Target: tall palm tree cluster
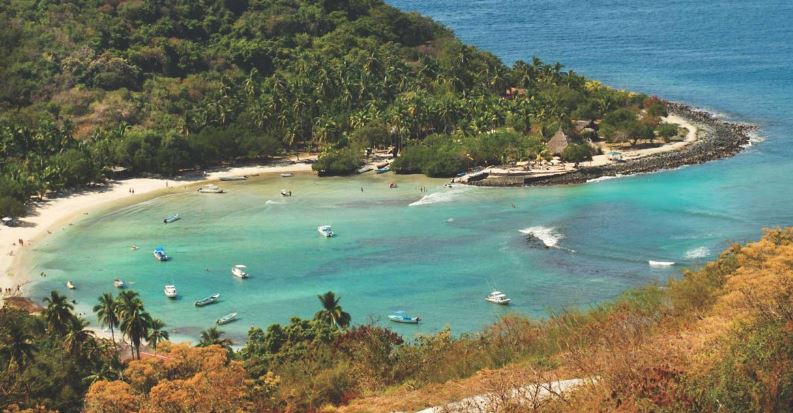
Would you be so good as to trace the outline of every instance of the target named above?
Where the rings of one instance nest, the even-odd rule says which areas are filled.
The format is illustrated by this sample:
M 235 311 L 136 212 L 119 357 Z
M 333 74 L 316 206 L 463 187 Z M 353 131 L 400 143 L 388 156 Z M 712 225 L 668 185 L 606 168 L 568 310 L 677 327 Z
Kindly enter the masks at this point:
M 111 293 L 105 293 L 99 297 L 98 303 L 93 309 L 102 325 L 110 328 L 112 339 L 115 343 L 115 329 L 119 329 L 125 338 L 129 340 L 132 357 L 140 360 L 140 347 L 144 340 L 156 351 L 158 344 L 169 339 L 169 335 L 165 329 L 165 323 L 158 319 L 154 318 L 146 311 L 138 293 L 134 291 L 129 290 L 121 292 L 115 299 Z

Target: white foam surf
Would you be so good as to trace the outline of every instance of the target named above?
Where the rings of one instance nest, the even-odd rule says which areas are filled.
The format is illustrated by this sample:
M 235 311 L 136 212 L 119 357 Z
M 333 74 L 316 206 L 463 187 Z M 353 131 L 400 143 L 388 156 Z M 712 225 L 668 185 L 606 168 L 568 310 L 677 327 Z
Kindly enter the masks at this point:
M 267 205 L 278 205 L 285 204 L 285 202 L 284 201 L 280 201 L 268 200 L 264 203 Z
M 706 257 L 711 254 L 711 250 L 707 247 L 702 246 L 702 247 L 693 248 L 689 250 L 685 253 L 685 258 L 690 259 L 697 259 Z
M 589 183 L 593 183 L 605 181 L 620 178 L 624 176 L 621 174 L 616 174 L 618 175 L 613 175 L 603 176 L 596 178 L 590 179 L 585 182 Z
M 464 193 L 469 191 L 474 187 L 460 185 L 459 186 L 455 186 L 450 189 L 432 193 L 427 195 L 416 201 L 409 204 L 409 206 L 420 206 L 441 203 L 450 202 L 454 200 Z
M 533 237 L 541 241 L 548 248 L 557 247 L 560 240 L 564 238 L 564 235 L 560 233 L 554 227 L 534 226 L 519 230 L 520 233 Z

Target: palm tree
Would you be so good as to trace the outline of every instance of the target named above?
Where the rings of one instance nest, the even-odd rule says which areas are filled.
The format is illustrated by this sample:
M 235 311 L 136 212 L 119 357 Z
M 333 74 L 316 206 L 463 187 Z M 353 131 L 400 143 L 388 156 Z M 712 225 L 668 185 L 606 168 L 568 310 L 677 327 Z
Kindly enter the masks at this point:
M 216 328 L 216 327 L 212 327 L 208 329 L 201 332 L 201 338 L 199 342 L 198 347 L 205 347 L 213 345 L 219 345 L 223 347 L 229 347 L 233 344 L 232 340 L 225 338 L 221 338 L 224 333 L 223 331 Z
M 8 370 L 10 370 L 12 363 L 16 365 L 17 370 L 21 372 L 25 370 L 30 362 L 34 359 L 33 353 L 37 350 L 36 346 L 33 342 L 33 336 L 18 322 L 12 322 L 6 326 L 6 333 L 2 339 L 2 344 L 0 351 L 9 361 Z
M 94 332 L 85 328 L 89 323 L 84 319 L 77 317 L 73 317 L 63 341 L 64 350 L 71 354 L 76 359 L 80 359 L 83 354 L 84 346 L 91 344 L 95 344 L 93 336 Z
M 119 323 L 117 313 L 117 303 L 111 293 L 104 293 L 99 298 L 99 303 L 93 307 L 93 310 L 96 314 L 99 322 L 104 326 L 109 326 L 111 333 L 111 338 L 114 344 L 115 343 L 114 332 L 114 328 L 118 326 Z
M 137 351 L 137 358 L 140 359 L 140 345 L 142 341 L 148 334 L 148 329 L 151 322 L 151 317 L 145 310 L 137 292 L 129 290 L 120 293 L 117 299 L 117 315 L 119 322 L 119 328 L 129 339 L 131 343 L 131 350 L 134 358 Z
M 169 340 L 169 333 L 164 329 L 165 323 L 158 319 L 152 319 L 149 326 L 149 330 L 148 334 L 146 338 L 147 343 L 153 348 L 156 356 L 156 351 L 158 343 Z
M 45 297 L 44 302 L 47 303 L 47 307 L 43 313 L 45 319 L 50 330 L 60 336 L 64 335 L 69 327 L 74 316 L 72 312 L 73 308 L 72 304 L 67 301 L 67 297 L 61 295 L 56 291 L 52 290 L 50 297 Z
M 350 314 L 343 311 L 339 304 L 341 297 L 336 297 L 333 292 L 329 291 L 324 294 L 317 296 L 322 305 L 323 309 L 315 314 L 315 320 L 320 320 L 329 322 L 330 324 L 339 328 L 345 328 L 350 325 L 351 318 Z

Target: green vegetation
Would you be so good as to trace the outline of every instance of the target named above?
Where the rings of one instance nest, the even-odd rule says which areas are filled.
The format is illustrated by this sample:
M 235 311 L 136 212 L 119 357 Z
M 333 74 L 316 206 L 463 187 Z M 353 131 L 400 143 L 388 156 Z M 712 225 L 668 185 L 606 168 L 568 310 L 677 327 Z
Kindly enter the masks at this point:
M 22 215 L 29 198 L 106 180 L 109 166 L 124 166 L 133 174 L 150 173 L 173 175 L 183 170 L 248 159 L 260 159 L 295 150 L 319 150 L 324 154 L 314 168 L 324 174 L 351 174 L 361 164 L 366 148 L 393 146 L 415 158 L 396 169 L 400 172 L 448 176 L 475 164 L 522 160 L 540 153 L 549 133 L 575 119 L 598 119 L 624 108 L 658 117 L 665 111 L 662 102 L 610 88 L 536 59 L 507 67 L 493 55 L 462 44 L 447 29 L 418 14 L 403 13 L 379 0 L 333 1 L 147 1 L 99 3 L 89 1 L 32 3 L 15 0 L 0 5 L 0 206 L 1 214 Z M 478 146 L 499 147 L 507 133 L 509 144 L 504 152 L 474 157 Z M 616 124 L 620 138 L 637 132 L 647 139 L 647 130 Z

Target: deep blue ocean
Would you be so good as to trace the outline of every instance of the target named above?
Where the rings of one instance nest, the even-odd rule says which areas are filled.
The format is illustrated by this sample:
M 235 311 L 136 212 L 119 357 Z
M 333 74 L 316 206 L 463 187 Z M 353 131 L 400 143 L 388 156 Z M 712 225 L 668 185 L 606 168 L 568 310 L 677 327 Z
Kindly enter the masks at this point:
M 378 176 L 320 180 L 309 176 L 284 179 L 274 177 L 226 185 L 230 193 L 217 196 L 184 191 L 120 209 L 95 212 L 38 245 L 31 270 L 51 274 L 33 289 L 36 297 L 72 279 L 79 289 L 67 292 L 86 313 L 101 292 L 112 290 L 112 278 L 123 277 L 142 295 L 149 311 L 167 322 L 175 337 L 194 337 L 226 312 L 239 311 L 242 319 L 223 328 L 238 341 L 250 326 L 287 322 L 290 316 L 311 317 L 318 308 L 317 293 L 336 291 L 355 322 L 382 321 L 388 313 L 402 309 L 425 318 L 420 326 L 392 326 L 407 336 L 449 327 L 456 333 L 478 330 L 509 310 L 540 317 L 564 307 L 586 307 L 617 296 L 626 289 L 662 280 L 714 257 L 731 242 L 757 239 L 763 227 L 793 225 L 793 5 L 786 1 L 535 1 L 391 0 L 392 5 L 428 15 L 454 30 L 464 41 L 494 53 L 508 63 L 537 56 L 616 87 L 635 90 L 713 110 L 729 118 L 759 124 L 762 139 L 734 158 L 670 171 L 573 186 L 516 189 L 444 188 L 441 181 L 415 177 Z M 512 295 L 515 304 L 507 309 L 485 303 L 482 297 L 493 287 Z M 224 295 L 222 303 L 198 310 L 191 302 L 217 291 Z M 162 243 L 175 258 L 169 263 L 154 263 L 150 250 Z M 248 264 L 253 277 L 243 282 L 228 273 L 232 264 Z M 330 240 L 319 238 L 315 226 L 332 223 L 340 236 Z M 173 282 L 180 288 L 180 301 L 164 298 L 161 286 Z M 164 227 L 161 217 L 179 211 L 185 219 Z M 674 261 L 679 264 L 667 269 L 650 268 L 648 260 Z M 296 196 L 281 200 L 277 190 L 288 184 Z M 398 190 L 387 189 L 390 180 L 399 182 Z M 133 242 L 142 248 L 135 253 L 128 248 Z M 545 240 L 550 249 L 525 232 Z

